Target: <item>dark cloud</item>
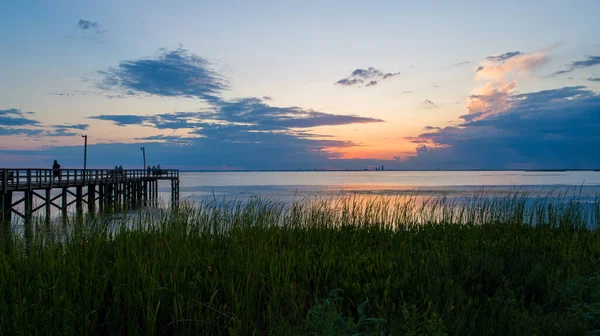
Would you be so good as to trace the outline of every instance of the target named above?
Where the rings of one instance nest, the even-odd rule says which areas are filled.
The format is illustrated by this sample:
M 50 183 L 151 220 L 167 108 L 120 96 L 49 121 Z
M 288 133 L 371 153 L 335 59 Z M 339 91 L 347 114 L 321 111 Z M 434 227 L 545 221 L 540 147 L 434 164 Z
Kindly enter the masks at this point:
M 198 98 L 210 102 L 216 101 L 221 93 L 228 88 L 228 81 L 221 75 L 210 68 L 211 63 L 205 59 L 180 48 L 174 51 L 160 50 L 156 57 L 121 62 L 117 67 L 97 72 L 103 78 L 96 86 L 103 90 L 114 92 L 114 97 L 124 97 L 144 94 L 168 97 L 175 97 Z
M 53 125 L 50 127 L 57 129 L 69 129 L 86 130 L 89 128 L 89 124 L 65 124 L 61 125 Z
M 427 99 L 421 103 L 426 108 L 435 108 L 439 106 L 432 101 L 428 99 Z
M 23 128 L 5 127 L 0 125 L 0 136 L 37 136 L 41 135 L 43 131 L 38 129 L 27 129 Z
M 431 150 L 428 146 L 424 144 L 421 144 L 417 146 L 416 151 L 418 153 L 429 153 Z
M 502 62 L 507 60 L 511 58 L 523 54 L 519 51 L 514 51 L 516 52 L 507 52 L 503 54 L 499 55 L 495 55 L 486 57 L 486 60 L 493 62 Z
M 99 120 L 112 121 L 119 126 L 133 125 L 137 124 L 141 124 L 146 121 L 147 117 L 135 115 L 102 115 L 98 116 L 91 116 L 87 118 L 91 119 L 95 119 Z
M 434 130 L 439 130 L 437 131 L 441 130 L 441 127 L 427 126 L 425 126 L 424 129 L 429 131 Z
M 558 71 L 550 75 L 553 76 L 569 73 L 577 69 L 590 67 L 592 66 L 599 65 L 600 63 L 600 56 L 587 56 L 585 60 L 578 61 L 574 61 L 569 64 L 567 69 L 565 70 Z
M 24 112 L 18 109 L 7 109 L 5 110 L 0 110 L 0 126 L 36 126 L 40 124 L 40 122 L 29 117 L 28 116 L 34 113 Z
M 596 78 L 591 77 L 587 79 L 589 80 L 588 81 L 596 82 L 600 82 L 600 77 L 596 77 Z
M 338 115 L 295 107 L 277 107 L 268 105 L 262 98 L 242 98 L 228 101 L 217 101 L 212 103 L 212 107 L 198 112 L 186 112 L 168 113 L 149 116 L 123 115 L 104 115 L 89 117 L 95 119 L 111 121 L 120 126 L 136 124 L 159 129 L 185 129 L 189 135 L 160 135 L 142 138 L 137 140 L 161 141 L 160 147 L 167 162 L 186 162 L 191 165 L 222 165 L 237 166 L 255 169 L 259 168 L 264 169 L 272 165 L 279 167 L 297 168 L 311 166 L 324 167 L 327 162 L 339 156 L 338 152 L 329 149 L 340 148 L 359 145 L 348 141 L 333 140 L 330 135 L 314 134 L 309 130 L 314 127 L 381 122 L 383 120 L 352 115 Z M 173 155 L 180 155 L 187 160 L 173 159 Z
M 440 167 L 455 169 L 534 169 L 597 168 L 600 164 L 600 95 L 580 86 L 513 95 L 509 97 L 510 107 L 501 113 L 487 114 L 481 119 L 471 119 L 458 126 L 446 127 L 408 140 L 426 145 L 429 151 L 420 150 L 406 164 L 411 168 L 435 168 Z
M 335 84 L 337 84 L 345 86 L 351 86 L 359 84 L 362 84 L 364 81 L 361 79 L 353 79 L 345 78 L 336 82 Z
M 26 136 L 30 137 L 59 136 L 72 136 L 78 134 L 73 130 L 85 130 L 90 126 L 87 124 L 67 124 L 46 126 L 38 121 L 31 118 L 36 113 L 32 112 L 23 112 L 18 109 L 8 109 L 4 110 L 0 110 L 0 136 Z
M 458 67 L 459 66 L 470 64 L 473 62 L 469 61 L 464 61 L 462 62 L 461 62 L 453 64 L 453 65 Z
M 77 28 L 81 30 L 83 34 L 83 38 L 93 39 L 97 39 L 102 37 L 106 31 L 98 22 L 87 20 L 80 19 L 76 26 Z
M 228 101 L 214 102 L 214 107 L 200 112 L 182 112 L 162 114 L 150 116 L 126 115 L 102 115 L 88 117 L 92 119 L 111 121 L 120 126 L 132 125 L 136 124 L 161 129 L 176 129 L 221 127 L 223 125 L 238 124 L 255 131 L 286 131 L 297 128 L 311 128 L 321 126 L 345 125 L 349 124 L 383 122 L 383 120 L 352 115 L 337 115 L 294 107 L 275 107 L 267 104 L 259 98 L 244 98 Z
M 346 86 L 352 86 L 362 84 L 367 80 L 369 82 L 364 86 L 373 86 L 378 84 L 378 80 L 385 80 L 385 79 L 400 75 L 400 72 L 393 73 L 389 72 L 385 73 L 381 70 L 377 69 L 373 67 L 370 67 L 366 69 L 360 69 L 360 68 L 353 70 L 349 76 L 334 83 L 339 85 Z

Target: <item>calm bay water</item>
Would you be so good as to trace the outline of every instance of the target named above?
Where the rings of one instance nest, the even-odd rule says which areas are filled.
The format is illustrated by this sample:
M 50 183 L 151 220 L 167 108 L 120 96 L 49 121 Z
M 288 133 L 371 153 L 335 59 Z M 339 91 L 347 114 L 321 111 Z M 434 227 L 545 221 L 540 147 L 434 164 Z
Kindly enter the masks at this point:
M 355 194 L 368 195 L 396 195 L 416 191 L 423 195 L 433 194 L 466 195 L 483 191 L 489 194 L 504 194 L 516 191 L 527 191 L 533 196 L 546 194 L 550 192 L 566 192 L 573 195 L 581 193 L 590 196 L 595 195 L 600 189 L 600 172 L 590 171 L 545 172 L 501 171 L 385 171 L 379 172 L 370 171 L 366 172 L 181 172 L 181 199 L 196 201 L 213 198 L 231 198 L 260 197 L 284 200 L 290 200 L 314 196 L 325 197 L 333 195 L 339 196 Z M 169 185 L 164 184 L 161 189 L 163 200 L 169 200 Z
M 600 194 L 600 172 L 590 171 L 546 172 L 506 171 L 386 171 L 379 172 L 370 171 L 347 172 L 181 172 L 180 177 L 180 200 L 195 202 L 210 200 L 246 200 L 260 197 L 287 202 L 317 197 L 319 198 L 357 196 L 365 198 L 395 196 L 408 194 L 426 197 L 444 195 L 448 197 L 468 197 L 481 192 L 494 196 L 526 191 L 533 198 L 551 193 L 565 193 L 569 195 L 591 199 Z M 170 205 L 170 181 L 159 181 L 159 197 L 164 205 Z M 40 203 L 40 199 L 34 198 L 35 207 Z M 58 209 L 52 208 L 53 214 L 59 215 Z M 53 197 L 61 191 L 57 189 L 52 192 Z M 68 211 L 75 211 L 73 204 Z M 12 220 L 20 221 L 15 215 Z M 22 204 L 16 208 L 22 210 Z

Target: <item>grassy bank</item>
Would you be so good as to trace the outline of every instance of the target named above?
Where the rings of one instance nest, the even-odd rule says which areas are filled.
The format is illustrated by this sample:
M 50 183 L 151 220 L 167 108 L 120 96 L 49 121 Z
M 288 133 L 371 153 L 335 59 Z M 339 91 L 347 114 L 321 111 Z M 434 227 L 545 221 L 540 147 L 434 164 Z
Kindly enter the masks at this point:
M 576 202 L 557 199 L 546 205 L 527 206 L 524 197 L 478 198 L 459 206 L 447 200 L 410 198 L 394 201 L 323 200 L 289 206 L 279 203 L 259 200 L 246 203 L 183 205 L 179 210 L 139 214 L 133 223 L 111 216 L 70 224 L 66 240 L 40 225 L 29 240 L 12 236 L 2 242 L 0 261 L 0 334 L 40 334 L 217 335 L 221 334 L 242 335 L 262 334 L 285 335 L 340 335 L 360 333 L 378 335 L 486 335 L 527 334 L 578 335 L 600 329 L 600 232 L 588 228 L 590 219 L 597 215 L 598 202 L 582 206 Z

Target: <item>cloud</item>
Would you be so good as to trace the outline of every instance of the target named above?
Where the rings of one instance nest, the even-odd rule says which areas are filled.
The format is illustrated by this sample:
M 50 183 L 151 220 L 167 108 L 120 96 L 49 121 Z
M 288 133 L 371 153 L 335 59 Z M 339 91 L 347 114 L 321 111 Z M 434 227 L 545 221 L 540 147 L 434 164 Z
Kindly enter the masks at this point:
M 410 94 L 414 92 L 410 91 L 403 91 L 400 93 L 405 94 Z
M 421 103 L 426 108 L 435 108 L 439 106 L 432 101 L 428 99 L 427 99 Z
M 211 107 L 197 112 L 181 112 L 142 116 L 132 115 L 102 115 L 89 117 L 93 119 L 111 121 L 120 126 L 137 125 L 159 129 L 170 129 L 187 132 L 182 135 L 159 135 L 141 138 L 139 140 L 160 142 L 163 147 L 172 149 L 163 155 L 170 160 L 180 162 L 182 161 L 171 157 L 176 154 L 187 158 L 190 164 L 228 165 L 250 168 L 266 168 L 270 165 L 281 167 L 304 167 L 308 164 L 324 167 L 327 161 L 340 156 L 336 149 L 360 145 L 352 142 L 332 139 L 329 135 L 315 134 L 310 130 L 315 127 L 384 122 L 383 120 L 353 115 L 338 115 L 297 107 L 278 107 L 269 105 L 263 98 L 240 98 L 225 101 L 221 100 L 213 102 Z M 204 159 L 195 160 L 196 155 Z
M 353 79 L 345 78 L 336 82 L 335 84 L 337 84 L 345 86 L 351 86 L 359 84 L 362 84 L 364 81 L 361 79 Z
M 0 110 L 0 136 L 20 136 L 37 137 L 41 139 L 46 136 L 50 137 L 65 136 L 73 136 L 78 134 L 76 130 L 80 131 L 88 129 L 89 125 L 87 124 L 78 124 L 44 125 L 40 122 L 29 117 L 36 114 L 33 112 L 22 112 L 21 110 L 12 108 L 10 109 Z
M 433 128 L 415 138 L 409 138 L 413 142 L 426 145 L 429 150 L 424 152 L 422 145 L 413 157 L 405 163 L 411 168 L 435 168 L 440 167 L 456 169 L 534 169 L 595 168 L 600 165 L 600 135 L 597 131 L 600 127 L 600 95 L 582 86 L 578 86 L 521 94 L 507 95 L 508 107 L 499 113 L 487 114 L 480 118 L 465 120 L 461 125 L 445 127 L 438 130 Z
M 588 81 L 596 82 L 600 82 L 600 77 L 596 77 L 596 78 L 591 77 L 587 79 L 589 80 Z
M 441 130 L 441 127 L 427 126 L 425 126 L 424 129 L 429 131 L 434 130 L 439 130 L 437 131 Z
M 593 66 L 598 65 L 600 64 L 600 56 L 587 56 L 585 60 L 578 61 L 574 61 L 569 64 L 567 69 L 565 70 L 558 71 L 550 75 L 553 76 L 569 73 L 577 69 L 585 68 Z
M 516 73 L 521 76 L 526 75 L 547 63 L 548 60 L 547 51 L 540 51 L 532 53 L 523 53 L 518 51 L 516 52 L 510 52 L 495 56 L 489 56 L 476 67 L 475 70 L 478 79 L 504 81 L 507 74 L 512 73 Z
M 345 78 L 341 79 L 334 83 L 335 84 L 345 86 L 352 86 L 362 84 L 367 81 L 368 81 L 365 87 L 378 85 L 378 80 L 383 80 L 400 75 L 400 72 L 394 72 L 396 73 L 388 72 L 386 73 L 381 70 L 377 69 L 373 67 L 368 67 L 370 68 L 364 69 L 360 68 L 353 70 L 349 76 Z
M 76 26 L 82 33 L 82 37 L 88 39 L 98 39 L 102 37 L 106 31 L 98 22 L 88 20 L 80 19 Z
M 127 115 L 102 115 L 88 117 L 92 119 L 111 121 L 120 126 L 133 125 L 140 125 L 162 129 L 201 129 L 233 124 L 244 126 L 247 130 L 260 131 L 287 131 L 291 129 L 366 123 L 384 122 L 380 119 L 364 117 L 353 115 L 338 115 L 295 107 L 277 107 L 269 105 L 259 98 L 241 98 L 228 101 L 221 101 L 214 103 L 214 107 L 198 112 L 184 112 L 168 113 L 149 116 Z
M 58 125 L 53 125 L 50 127 L 57 129 L 69 129 L 86 130 L 89 128 L 89 124 L 70 124 L 66 123 L 68 124 Z
M 516 52 L 507 52 L 503 54 L 499 55 L 491 56 L 486 57 L 486 60 L 494 62 L 502 62 L 507 60 L 513 57 L 518 56 L 523 54 L 519 51 L 514 51 Z
M 452 65 L 457 67 L 473 63 L 470 61 L 464 61 L 457 63 L 454 64 Z
M 0 125 L 0 136 L 37 136 L 41 135 L 43 131 L 42 130 L 32 129 L 19 128 L 9 127 L 5 127 Z
M 175 97 L 196 98 L 211 102 L 218 100 L 221 93 L 229 88 L 229 81 L 211 68 L 211 63 L 205 59 L 181 48 L 173 51 L 161 49 L 155 57 L 120 62 L 117 67 L 97 72 L 102 78 L 95 85 L 102 90 L 115 93 L 114 97 L 122 97 L 142 95 L 152 95 L 166 97 Z
M 485 84 L 475 89 L 473 93 L 469 98 L 466 105 L 467 114 L 460 117 L 464 120 L 470 121 L 506 110 L 509 106 L 508 99 L 509 95 L 513 93 L 518 85 L 517 79 L 528 76 L 532 72 L 543 66 L 548 60 L 547 51 L 543 50 L 531 53 L 524 53 L 519 51 L 509 52 L 499 55 L 486 57 L 475 69 L 475 73 L 476 79 L 485 81 Z
M 109 121 L 113 121 L 116 125 L 121 126 L 140 124 L 147 120 L 148 117 L 141 116 L 137 115 L 101 115 L 97 116 L 91 116 L 87 118 L 93 119 Z
M 31 118 L 27 116 L 34 114 L 31 112 L 22 112 L 21 110 L 12 108 L 14 109 L 10 109 L 0 110 L 0 126 L 36 126 L 40 124 L 40 122 Z

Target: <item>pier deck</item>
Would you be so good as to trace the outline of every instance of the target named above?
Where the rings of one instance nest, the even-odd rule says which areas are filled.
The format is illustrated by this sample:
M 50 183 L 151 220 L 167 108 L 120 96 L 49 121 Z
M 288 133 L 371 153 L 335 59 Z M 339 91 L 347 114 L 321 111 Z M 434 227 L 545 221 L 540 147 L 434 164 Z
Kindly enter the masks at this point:
M 69 206 L 75 204 L 78 213 L 83 211 L 83 204 L 87 204 L 88 212 L 95 212 L 97 208 L 102 211 L 108 206 L 123 206 L 129 204 L 145 204 L 154 201 L 158 198 L 158 180 L 171 180 L 171 199 L 174 204 L 179 201 L 179 170 L 169 169 L 163 169 L 154 171 L 142 169 L 136 170 L 90 169 L 61 169 L 56 172 L 52 169 L 26 169 L 4 168 L 0 170 L 0 221 L 10 222 L 12 213 L 17 215 L 29 222 L 35 212 L 43 208 L 47 211 L 45 216 L 49 219 L 51 207 L 54 206 L 62 211 L 63 216 L 67 216 Z M 41 204 L 34 205 L 34 197 L 42 200 Z M 61 191 L 58 195 L 51 196 L 53 189 Z M 20 211 L 18 206 L 24 202 L 24 208 Z M 12 200 L 18 194 L 21 198 Z M 72 200 L 68 200 L 70 194 Z

